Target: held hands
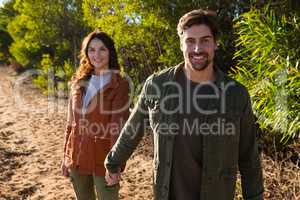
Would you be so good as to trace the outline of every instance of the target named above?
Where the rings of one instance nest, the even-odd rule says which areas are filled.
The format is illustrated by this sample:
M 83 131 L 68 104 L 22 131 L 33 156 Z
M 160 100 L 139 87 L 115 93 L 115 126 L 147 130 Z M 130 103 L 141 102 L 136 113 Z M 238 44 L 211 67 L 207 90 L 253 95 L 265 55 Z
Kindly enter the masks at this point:
M 107 170 L 106 169 L 105 179 L 107 183 L 107 186 L 112 186 L 116 184 L 118 184 L 121 179 L 121 174 L 120 170 L 116 173 L 111 173 Z
M 70 176 L 70 174 L 69 170 L 65 165 L 63 161 L 61 165 L 62 174 L 63 176 L 68 177 Z

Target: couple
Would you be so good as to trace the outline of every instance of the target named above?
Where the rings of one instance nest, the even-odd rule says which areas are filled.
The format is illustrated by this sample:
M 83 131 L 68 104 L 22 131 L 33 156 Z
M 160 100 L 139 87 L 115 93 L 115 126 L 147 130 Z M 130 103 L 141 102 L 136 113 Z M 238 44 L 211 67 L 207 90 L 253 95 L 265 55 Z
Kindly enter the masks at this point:
M 161 200 L 234 200 L 236 176 L 237 170 L 241 173 L 243 197 L 248 200 L 263 200 L 263 183 L 262 172 L 257 144 L 255 123 L 249 95 L 244 86 L 227 76 L 214 65 L 214 54 L 217 46 L 218 29 L 215 12 L 199 9 L 187 13 L 179 20 L 177 31 L 180 38 L 180 47 L 183 53 L 184 62 L 150 76 L 145 83 L 136 105 L 129 116 L 128 82 L 117 73 L 119 69 L 116 51 L 112 39 L 103 32 L 94 31 L 85 38 L 82 44 L 80 65 L 71 82 L 71 94 L 69 100 L 67 127 L 65 132 L 64 155 L 62 166 L 63 174 L 71 178 L 77 199 L 83 200 L 95 199 L 95 191 L 99 199 L 103 200 L 118 199 L 120 176 L 125 167 L 127 161 L 143 136 L 145 127 L 145 123 L 148 119 L 153 133 L 154 149 L 154 170 L 153 179 L 154 199 Z

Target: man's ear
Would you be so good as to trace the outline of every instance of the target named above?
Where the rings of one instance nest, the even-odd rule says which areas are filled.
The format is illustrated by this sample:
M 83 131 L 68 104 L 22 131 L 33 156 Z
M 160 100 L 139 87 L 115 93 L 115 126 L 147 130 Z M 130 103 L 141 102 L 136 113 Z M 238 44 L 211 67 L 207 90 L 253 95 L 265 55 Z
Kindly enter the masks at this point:
M 215 41 L 215 46 L 214 50 L 217 50 L 220 44 L 219 41 Z

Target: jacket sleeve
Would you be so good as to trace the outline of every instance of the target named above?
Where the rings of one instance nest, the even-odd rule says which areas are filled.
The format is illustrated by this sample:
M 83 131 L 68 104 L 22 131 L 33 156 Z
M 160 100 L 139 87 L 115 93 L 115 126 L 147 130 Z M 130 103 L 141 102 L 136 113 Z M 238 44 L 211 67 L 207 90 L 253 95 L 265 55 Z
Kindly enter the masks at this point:
M 67 114 L 67 118 L 64 134 L 64 138 L 63 151 L 64 149 L 63 154 L 63 160 L 65 157 L 66 151 L 66 147 L 69 137 L 70 133 L 71 133 L 73 117 L 72 106 L 72 97 L 70 94 L 68 102 Z
M 129 91 L 129 87 L 127 81 L 123 81 L 120 85 L 117 90 L 115 95 L 112 101 L 112 110 L 110 128 L 111 142 L 111 146 L 113 146 L 118 138 L 121 130 L 128 118 L 129 114 L 129 94 L 128 96 Z
M 105 165 L 106 169 L 112 173 L 116 173 L 119 169 L 129 158 L 132 154 L 135 149 L 142 138 L 144 134 L 145 122 L 148 117 L 148 115 L 145 103 L 145 99 L 147 84 L 147 80 L 143 88 L 138 100 L 136 104 L 122 130 L 118 139 L 107 156 L 105 160 Z
M 241 129 L 240 139 L 239 150 L 240 148 L 239 155 L 239 168 L 241 175 L 242 186 L 243 196 L 245 200 L 263 200 L 263 193 L 264 189 L 263 186 L 263 182 L 262 169 L 258 150 L 257 137 L 256 139 L 257 133 L 257 128 L 256 128 L 254 115 L 252 110 L 250 98 L 248 92 L 246 92 L 247 100 L 243 115 L 241 119 L 241 124 L 240 131 Z

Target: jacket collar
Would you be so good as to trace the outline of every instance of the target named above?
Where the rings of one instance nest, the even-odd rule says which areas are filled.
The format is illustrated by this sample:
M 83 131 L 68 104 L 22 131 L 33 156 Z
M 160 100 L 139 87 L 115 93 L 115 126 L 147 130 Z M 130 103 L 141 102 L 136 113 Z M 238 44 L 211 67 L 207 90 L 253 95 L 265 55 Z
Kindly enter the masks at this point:
M 221 72 L 220 68 L 214 65 L 214 71 L 216 79 L 214 82 L 215 82 L 216 86 L 220 89 L 224 89 L 224 85 L 226 81 L 226 75 L 222 70 Z M 184 66 L 184 62 L 181 62 L 172 69 L 170 73 L 170 80 L 175 81 L 178 75 L 178 73 Z
M 112 72 L 111 79 L 111 80 L 104 89 L 110 88 L 115 89 L 113 88 L 117 88 L 120 83 L 121 76 L 120 76 L 119 72 Z
M 120 72 L 112 72 L 111 81 L 105 86 L 104 87 L 100 92 L 102 93 L 110 89 L 114 89 L 118 87 L 120 83 L 121 77 L 119 73 Z M 78 94 L 76 95 L 83 96 L 85 94 L 85 90 L 88 86 L 88 84 L 90 77 L 86 79 L 88 80 L 84 82 L 85 83 L 79 86 L 75 86 L 75 85 L 73 94 Z

